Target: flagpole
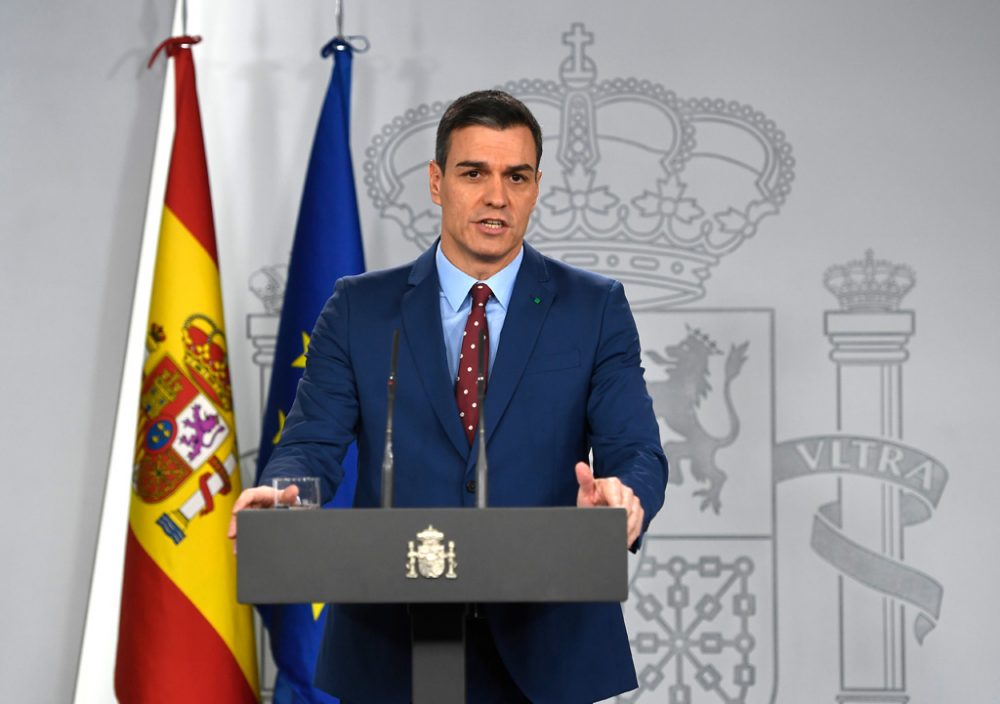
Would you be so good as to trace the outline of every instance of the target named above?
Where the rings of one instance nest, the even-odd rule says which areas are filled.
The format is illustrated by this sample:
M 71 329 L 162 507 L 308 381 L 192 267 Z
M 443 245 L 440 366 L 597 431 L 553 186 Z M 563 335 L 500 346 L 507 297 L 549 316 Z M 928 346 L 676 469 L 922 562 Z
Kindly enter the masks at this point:
M 167 60 L 164 76 L 163 93 L 139 255 L 111 449 L 92 573 L 74 696 L 74 704 L 115 704 L 114 675 L 131 483 L 132 466 L 135 449 L 136 405 L 141 389 L 147 321 L 152 289 L 153 273 L 174 130 L 173 64 Z M 183 32 L 186 24 L 186 1 L 182 1 L 175 6 L 172 34 Z

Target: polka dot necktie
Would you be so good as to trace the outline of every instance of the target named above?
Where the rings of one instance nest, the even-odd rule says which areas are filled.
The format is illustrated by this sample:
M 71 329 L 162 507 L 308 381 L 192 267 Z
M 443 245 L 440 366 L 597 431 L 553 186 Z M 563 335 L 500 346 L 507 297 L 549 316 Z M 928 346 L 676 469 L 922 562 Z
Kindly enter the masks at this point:
M 477 283 L 471 288 L 472 304 L 463 335 L 456 384 L 456 400 L 464 431 L 471 446 L 475 433 L 479 416 L 477 388 L 477 379 L 479 375 L 479 341 L 481 330 L 484 336 L 483 359 L 484 363 L 483 376 L 488 379 L 489 351 L 488 325 L 486 315 L 486 303 L 492 293 L 487 284 Z

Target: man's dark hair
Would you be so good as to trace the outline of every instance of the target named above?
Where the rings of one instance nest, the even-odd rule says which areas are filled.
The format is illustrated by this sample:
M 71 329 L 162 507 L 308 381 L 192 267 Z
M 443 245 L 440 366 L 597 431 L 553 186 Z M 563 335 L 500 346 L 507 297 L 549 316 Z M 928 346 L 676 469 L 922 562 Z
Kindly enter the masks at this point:
M 520 126 L 525 126 L 530 130 L 535 144 L 536 154 L 536 170 L 540 163 L 542 152 L 542 136 L 539 124 L 528 108 L 520 101 L 508 93 L 498 90 L 486 90 L 469 93 L 457 99 L 447 108 L 438 125 L 435 149 L 435 161 L 444 172 L 452 132 L 460 128 L 477 125 L 499 130 Z

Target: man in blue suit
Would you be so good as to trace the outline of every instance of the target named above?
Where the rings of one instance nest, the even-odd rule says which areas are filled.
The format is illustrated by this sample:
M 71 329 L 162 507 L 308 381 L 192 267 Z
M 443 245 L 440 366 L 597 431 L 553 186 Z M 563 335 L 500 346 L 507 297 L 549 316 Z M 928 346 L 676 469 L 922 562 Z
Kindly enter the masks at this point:
M 374 507 L 380 504 L 380 470 L 386 414 L 385 388 L 393 330 L 401 330 L 394 427 L 396 507 L 474 506 L 477 438 L 473 432 L 479 413 L 470 381 L 478 372 L 477 331 L 486 327 L 486 439 L 490 463 L 489 496 L 491 506 L 621 506 L 628 515 L 628 544 L 633 550 L 663 500 L 668 470 L 641 367 L 638 334 L 621 283 L 546 258 L 522 241 L 539 192 L 542 140 L 539 125 L 523 103 L 500 91 L 481 91 L 460 98 L 448 108 L 438 128 L 435 160 L 429 164 L 430 196 L 442 209 L 441 236 L 436 245 L 407 266 L 340 279 L 318 320 L 310 342 L 306 369 L 280 440 L 262 477 L 318 475 L 328 499 L 344 476 L 340 462 L 352 440 L 358 443 L 358 477 L 354 507 Z M 468 625 L 467 665 L 469 702 L 592 703 L 638 686 L 621 611 L 618 604 L 484 604 Z M 333 606 L 317 668 L 316 684 L 350 703 L 410 701 L 410 623 L 404 606 Z M 274 504 L 273 491 L 262 486 L 244 491 L 233 510 Z M 294 501 L 293 488 L 281 500 Z

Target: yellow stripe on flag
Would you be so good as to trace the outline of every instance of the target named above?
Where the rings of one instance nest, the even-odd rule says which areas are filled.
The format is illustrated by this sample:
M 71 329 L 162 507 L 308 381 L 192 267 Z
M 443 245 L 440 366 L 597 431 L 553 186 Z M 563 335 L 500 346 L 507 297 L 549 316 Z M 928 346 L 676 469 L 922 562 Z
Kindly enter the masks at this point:
M 195 316 L 213 322 L 220 334 L 224 326 L 218 271 L 215 262 L 168 207 L 164 207 L 149 320 L 160 332 L 144 365 L 145 389 L 152 374 L 159 383 L 145 393 L 143 403 L 154 406 L 182 386 L 196 396 L 200 415 L 186 421 L 195 425 L 197 420 L 217 413 L 228 432 L 210 454 L 216 461 L 198 460 L 188 475 L 174 485 L 166 482 L 170 495 L 152 500 L 134 495 L 130 509 L 130 525 L 142 548 L 210 623 L 228 646 L 255 692 L 257 683 L 251 606 L 234 606 L 236 591 L 236 563 L 230 542 L 226 537 L 230 513 L 241 486 L 233 406 L 210 398 L 211 383 L 200 382 L 196 373 L 198 356 L 192 352 L 192 340 L 185 338 L 185 325 Z M 202 484 L 229 461 L 231 491 L 211 494 L 212 510 L 185 517 L 182 507 L 204 501 L 205 490 Z M 192 445 L 173 444 L 173 448 L 181 455 L 198 452 L 197 438 L 182 418 L 177 420 L 174 435 L 189 434 Z M 184 380 L 169 375 L 154 375 L 167 362 L 184 375 Z M 177 527 L 185 536 L 176 543 L 164 527 L 164 521 Z M 145 435 L 140 417 L 137 461 L 143 456 Z M 224 338 L 218 336 L 211 341 L 224 346 Z M 185 463 L 175 461 L 173 466 L 186 467 Z M 213 436 L 207 431 L 203 443 Z M 148 415 L 156 416 L 155 407 Z M 227 383 L 224 396 L 230 393 Z

